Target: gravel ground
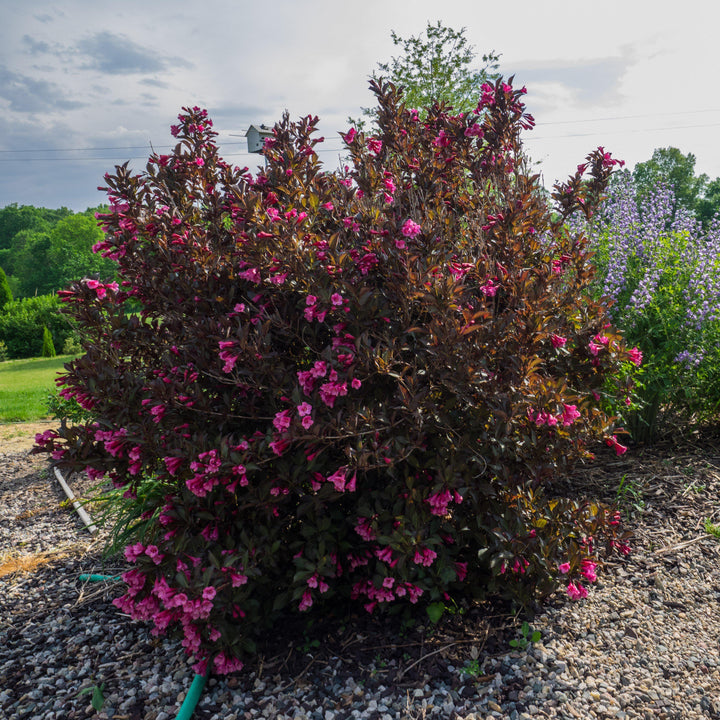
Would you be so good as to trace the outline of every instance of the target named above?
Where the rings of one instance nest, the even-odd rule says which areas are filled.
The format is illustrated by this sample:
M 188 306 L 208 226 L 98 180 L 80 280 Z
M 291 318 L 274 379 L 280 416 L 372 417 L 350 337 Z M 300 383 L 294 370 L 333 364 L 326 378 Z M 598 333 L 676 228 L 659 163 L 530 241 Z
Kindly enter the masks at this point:
M 210 678 L 193 718 L 235 720 L 250 718 L 310 718 L 314 720 L 458 718 L 649 718 L 669 719 L 720 718 L 720 540 L 705 532 L 706 518 L 720 525 L 720 448 L 716 439 L 695 440 L 695 444 L 631 452 L 619 459 L 606 453 L 574 479 L 591 494 L 620 498 L 636 534 L 631 557 L 606 566 L 588 599 L 572 604 L 559 593 L 529 622 L 542 633 L 540 642 L 513 651 L 508 640 L 518 637 L 518 620 L 496 607 L 479 606 L 461 615 L 449 615 L 438 624 L 408 628 L 358 615 L 350 624 L 317 617 L 315 626 L 281 627 L 259 651 L 257 664 L 230 678 Z M 61 504 L 65 497 L 42 459 L 14 449 L 0 457 L 0 718 L 167 720 L 176 716 L 195 675 L 178 642 L 153 639 L 147 626 L 123 615 L 109 602 L 121 592 L 118 583 L 87 584 L 77 579 L 84 572 L 116 573 L 120 568 L 101 564 L 101 541 L 91 538 L 75 514 Z M 92 688 L 102 686 L 104 705 L 98 713 L 91 707 Z M 76 477 L 70 481 L 77 494 L 85 490 L 88 482 Z

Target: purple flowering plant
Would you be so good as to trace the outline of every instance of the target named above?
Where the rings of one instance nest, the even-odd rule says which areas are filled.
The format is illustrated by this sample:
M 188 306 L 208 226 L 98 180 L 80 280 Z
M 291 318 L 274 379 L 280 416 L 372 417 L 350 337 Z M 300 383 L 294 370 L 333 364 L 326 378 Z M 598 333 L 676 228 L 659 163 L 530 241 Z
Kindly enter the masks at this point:
M 647 442 L 664 429 L 682 424 L 700 423 L 716 418 L 720 405 L 720 306 L 720 219 L 716 218 L 706 229 L 690 212 L 678 206 L 671 187 L 661 183 L 639 201 L 632 176 L 628 172 L 615 176 L 607 198 L 591 221 L 581 220 L 596 252 L 595 260 L 599 271 L 594 293 L 609 300 L 609 311 L 616 326 L 622 329 L 627 342 L 638 347 L 642 354 L 642 365 L 634 386 L 614 411 L 623 418 L 634 439 Z
M 184 109 L 172 131 L 178 142 L 171 155 L 152 155 L 143 174 L 132 174 L 124 164 L 105 177 L 111 210 L 100 217 L 106 238 L 95 250 L 118 261 L 119 285 L 85 279 L 61 294 L 84 334 L 85 355 L 68 363 L 61 393 L 92 413 L 91 420 L 38 436 L 38 451 L 50 452 L 58 465 L 111 481 L 126 510 L 126 589 L 116 603 L 125 613 L 152 622 L 155 635 L 175 631 L 202 671 L 234 672 L 255 649 L 255 638 L 282 613 L 358 603 L 369 613 L 395 605 L 479 598 L 497 593 L 525 605 L 563 585 L 572 599 L 583 598 L 605 553 L 630 551 L 614 509 L 593 502 L 557 497 L 554 483 L 603 440 L 622 452 L 598 393 L 614 385 L 620 398 L 631 353 L 602 306 L 587 294 L 594 272 L 585 235 L 568 231 L 564 220 L 579 208 L 592 212 L 616 163 L 604 150 L 593 151 L 583 169 L 555 189 L 556 212 L 551 213 L 536 176 L 527 172 L 519 133 L 533 124 L 522 103 L 523 92 L 502 79 L 484 86 L 476 113 L 454 115 L 450 107 L 435 104 L 421 120 L 391 84 L 371 84 L 378 98 L 378 134 L 370 138 L 352 129 L 343 135 L 350 161 L 342 172 L 325 172 L 315 151 L 317 118 L 282 119 L 264 149 L 267 166 L 253 174 L 220 159 L 210 118 L 200 108 Z

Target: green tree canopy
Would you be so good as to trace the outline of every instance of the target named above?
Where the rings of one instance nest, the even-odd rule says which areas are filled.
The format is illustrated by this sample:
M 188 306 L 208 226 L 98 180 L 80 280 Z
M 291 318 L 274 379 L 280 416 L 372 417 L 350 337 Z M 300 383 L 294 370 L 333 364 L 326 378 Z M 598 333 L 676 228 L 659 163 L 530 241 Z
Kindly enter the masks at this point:
M 0 209 L 0 250 L 10 248 L 13 239 L 18 232 L 25 230 L 35 231 L 49 229 L 53 224 L 72 213 L 66 208 L 52 209 L 30 206 L 19 206 L 14 203 Z
M 92 253 L 92 247 L 104 238 L 95 218 L 95 209 L 89 209 L 81 214 L 64 210 L 49 210 L 42 208 L 9 206 L 0 211 L 0 264 L 6 271 L 11 290 L 19 298 L 52 293 L 83 277 L 90 276 L 99 276 L 106 279 L 114 275 L 116 266 L 114 262 Z
M 8 281 L 7 277 L 2 267 L 0 267 L 0 310 L 8 303 L 12 301 L 13 297 Z
M 456 112 L 470 112 L 477 106 L 482 82 L 498 78 L 499 56 L 493 51 L 482 56 L 482 67 L 473 67 L 477 52 L 465 36 L 466 29 L 455 30 L 438 22 L 434 25 L 428 22 L 424 34 L 404 38 L 391 30 L 392 43 L 403 51 L 386 63 L 380 63 L 372 78 L 384 78 L 402 89 L 407 107 L 425 108 L 437 101 L 443 101 L 452 106 Z M 377 109 L 362 108 L 363 116 L 374 124 Z M 367 120 L 349 118 L 350 123 L 362 129 Z
M 675 196 L 679 205 L 689 210 L 695 210 L 697 202 L 703 194 L 708 178 L 706 174 L 695 176 L 695 167 L 696 157 L 691 153 L 684 155 L 678 148 L 672 147 L 655 149 L 650 160 L 637 164 L 632 172 L 640 198 L 648 195 L 659 182 L 670 184 L 673 188 Z

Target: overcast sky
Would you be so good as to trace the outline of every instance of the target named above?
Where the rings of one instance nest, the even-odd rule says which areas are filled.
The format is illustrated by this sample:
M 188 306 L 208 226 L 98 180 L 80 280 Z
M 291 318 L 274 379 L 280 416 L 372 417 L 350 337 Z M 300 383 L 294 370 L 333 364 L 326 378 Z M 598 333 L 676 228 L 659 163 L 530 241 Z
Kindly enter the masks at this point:
M 546 186 L 572 172 L 592 148 L 601 144 L 632 166 L 651 157 L 654 148 L 674 146 L 697 157 L 696 171 L 720 177 L 720 98 L 715 98 L 719 70 L 716 20 L 706 1 L 606 0 L 601 5 L 553 0 L 467 0 L 365 0 L 356 3 L 333 0 L 202 0 L 125 0 L 114 2 L 81 0 L 0 2 L 0 207 L 13 203 L 83 210 L 106 200 L 97 189 L 105 172 L 128 159 L 137 171 L 143 168 L 152 144 L 157 151 L 172 144 L 169 128 L 184 104 L 206 107 L 214 121 L 224 158 L 255 170 L 259 156 L 248 155 L 244 134 L 249 124 L 274 123 L 286 108 L 295 117 L 319 114 L 326 147 L 321 156 L 330 169 L 336 167 L 340 142 L 337 132 L 347 130 L 346 118 L 373 102 L 366 81 L 378 63 L 398 53 L 390 38 L 391 29 L 403 37 L 421 33 L 429 20 L 465 31 L 479 55 L 492 50 L 501 55 L 501 71 L 528 87 L 527 104 L 539 124 L 524 136 L 529 155 L 540 162 Z

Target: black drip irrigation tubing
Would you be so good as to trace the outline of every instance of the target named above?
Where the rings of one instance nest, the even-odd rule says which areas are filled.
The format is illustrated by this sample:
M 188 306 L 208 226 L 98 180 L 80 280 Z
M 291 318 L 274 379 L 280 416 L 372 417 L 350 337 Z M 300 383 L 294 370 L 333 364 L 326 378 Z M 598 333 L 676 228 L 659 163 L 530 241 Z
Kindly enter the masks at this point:
M 207 670 L 204 675 L 196 674 L 175 719 L 177 720 L 190 720 L 199 701 L 210 673 L 212 665 L 211 659 L 208 663 Z M 54 473 L 63 490 L 90 533 L 95 534 L 99 530 L 75 496 L 60 471 L 54 467 Z M 120 576 L 113 576 L 98 574 L 82 574 L 77 578 L 82 582 L 97 582 L 122 580 Z

